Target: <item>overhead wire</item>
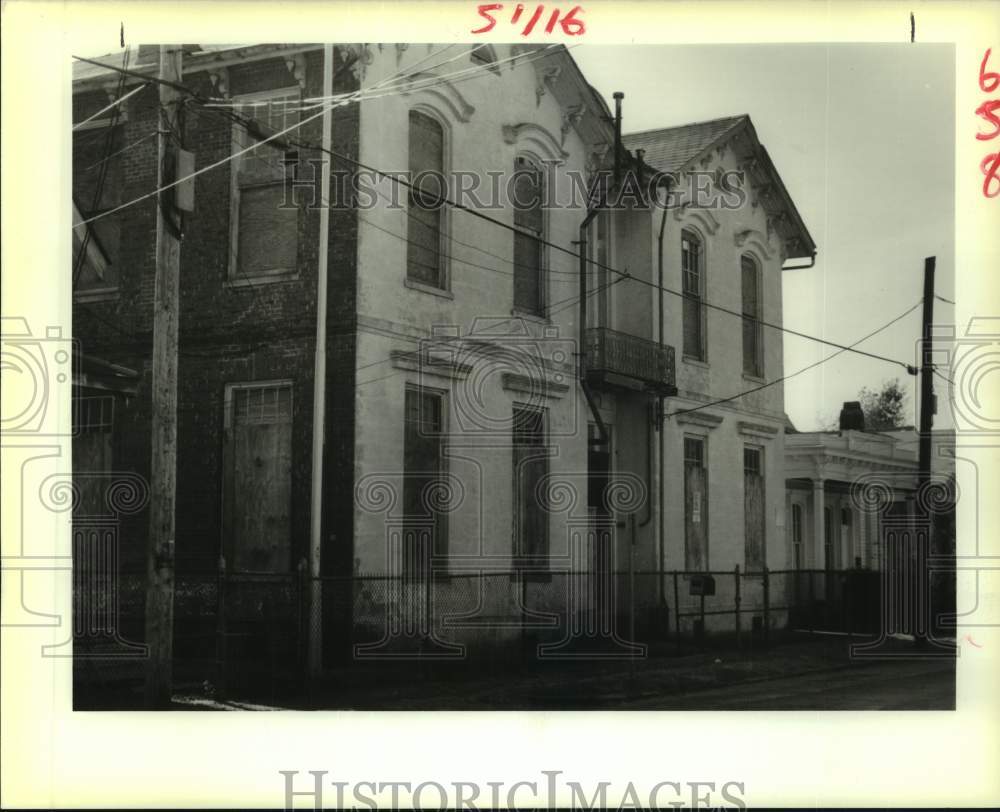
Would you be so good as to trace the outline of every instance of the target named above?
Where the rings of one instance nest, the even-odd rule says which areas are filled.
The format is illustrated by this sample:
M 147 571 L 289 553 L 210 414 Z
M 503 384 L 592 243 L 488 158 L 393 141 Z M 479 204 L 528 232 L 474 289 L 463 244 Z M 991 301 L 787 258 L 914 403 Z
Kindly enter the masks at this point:
M 200 169 L 162 188 L 167 188 L 216 168 L 265 143 L 273 141 L 295 130 L 333 109 L 350 102 L 342 100 L 315 114 L 305 118 L 282 130 L 259 139 L 255 144 Z M 862 350 L 759 319 L 758 325 L 866 357 L 900 366 L 914 375 L 915 367 L 900 360 Z M 574 257 L 579 257 L 576 251 L 499 220 L 442 195 L 438 202 L 514 233 L 522 233 L 555 250 Z M 299 140 L 288 139 L 290 143 L 303 148 L 316 150 L 351 164 L 411 190 L 416 189 L 415 185 L 394 174 L 367 164 L 330 148 Z M 628 275 L 629 279 L 664 293 L 688 299 L 688 294 L 662 286 L 655 282 Z M 746 314 L 699 298 L 699 303 L 706 307 L 743 319 Z M 156 189 L 116 208 L 100 214 L 85 222 L 106 216 L 158 193 L 162 189 Z M 589 258 L 585 258 L 586 262 L 598 268 L 620 275 L 627 275 L 621 270 Z M 254 126 L 237 113 L 230 112 L 234 119 L 249 127 Z M 476 68 L 482 70 L 486 65 L 481 65 Z M 194 94 L 190 89 L 185 88 L 187 92 Z
M 742 391 L 730 396 L 713 400 L 695 407 L 675 410 L 664 415 L 666 418 L 691 413 L 733 401 L 783 382 L 802 374 L 831 360 L 857 345 L 882 332 L 903 319 L 922 305 L 922 299 L 899 315 L 844 348 L 798 370 L 752 388 Z

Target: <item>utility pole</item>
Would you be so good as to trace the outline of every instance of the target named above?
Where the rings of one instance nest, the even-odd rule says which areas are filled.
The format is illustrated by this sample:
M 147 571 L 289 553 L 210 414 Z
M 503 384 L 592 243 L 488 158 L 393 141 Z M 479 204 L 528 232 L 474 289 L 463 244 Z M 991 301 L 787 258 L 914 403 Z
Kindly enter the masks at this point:
M 150 490 L 150 525 L 147 566 L 147 586 L 145 619 L 146 641 L 149 648 L 145 686 L 145 705 L 149 709 L 166 707 L 171 700 L 177 435 L 177 393 L 179 306 L 180 214 L 174 204 L 176 191 L 172 188 L 161 192 L 157 197 L 156 259 L 153 325 L 152 373 L 152 444 Z M 178 151 L 174 139 L 181 126 L 181 93 L 170 85 L 160 83 L 159 88 L 158 189 L 176 181 Z M 180 45 L 160 46 L 159 78 L 178 85 L 182 78 L 182 50 Z
M 918 472 L 917 481 L 917 524 L 926 528 L 927 537 L 924 543 L 920 542 L 919 533 L 913 534 L 916 547 L 916 577 L 920 580 L 915 584 L 916 610 L 914 633 L 916 645 L 921 648 L 927 644 L 927 627 L 931 614 L 930 587 L 927 565 L 927 559 L 931 542 L 931 509 L 920 504 L 930 505 L 925 489 L 930 480 L 933 418 L 936 408 L 933 386 L 933 358 L 932 335 L 935 266 L 937 257 L 925 257 L 922 317 L 921 363 Z
M 934 282 L 936 257 L 925 258 L 922 321 L 920 414 L 919 419 L 919 455 L 918 488 L 926 485 L 930 478 L 931 456 L 932 447 L 931 436 L 934 415 L 936 408 L 933 390 L 933 374 L 932 333 L 934 294 Z

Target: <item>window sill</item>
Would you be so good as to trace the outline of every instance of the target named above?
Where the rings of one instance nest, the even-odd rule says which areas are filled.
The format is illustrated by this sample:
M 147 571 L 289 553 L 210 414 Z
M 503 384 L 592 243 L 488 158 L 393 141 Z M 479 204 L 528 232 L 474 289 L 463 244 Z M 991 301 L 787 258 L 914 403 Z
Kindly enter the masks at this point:
M 686 356 L 682 356 L 682 362 L 689 365 L 703 368 L 708 369 L 710 366 L 708 362 L 694 357 Z
M 229 278 L 223 283 L 223 287 L 228 288 L 240 288 L 253 287 L 270 284 L 297 281 L 300 277 L 298 271 L 288 272 L 250 276 L 244 275 L 234 278 Z
M 539 314 L 538 312 L 520 309 L 515 307 L 510 312 L 513 317 L 520 318 L 540 324 L 545 325 L 552 325 L 551 319 L 547 315 Z
M 115 287 L 99 288 L 74 292 L 73 297 L 73 302 L 82 304 L 117 300 L 119 297 L 119 289 L 116 285 Z
M 747 373 L 744 372 L 742 376 L 743 380 L 754 383 L 758 384 L 762 384 L 767 383 L 766 379 L 762 376 L 759 376 Z
M 552 572 L 548 570 L 517 569 L 509 574 L 509 579 L 511 583 L 551 583 L 553 579 Z
M 440 288 L 406 278 L 404 280 L 404 286 L 410 289 L 447 299 L 454 300 L 454 294 L 449 290 L 444 288 Z

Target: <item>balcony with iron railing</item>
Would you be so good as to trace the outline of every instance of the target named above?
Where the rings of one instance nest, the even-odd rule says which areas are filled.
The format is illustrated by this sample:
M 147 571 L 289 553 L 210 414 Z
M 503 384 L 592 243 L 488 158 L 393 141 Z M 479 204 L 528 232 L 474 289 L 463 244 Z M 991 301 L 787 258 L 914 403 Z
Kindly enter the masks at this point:
M 649 391 L 670 396 L 676 393 L 674 347 L 667 345 L 661 345 L 651 340 L 601 327 L 586 329 L 584 363 L 588 382 L 599 388 L 620 388 Z

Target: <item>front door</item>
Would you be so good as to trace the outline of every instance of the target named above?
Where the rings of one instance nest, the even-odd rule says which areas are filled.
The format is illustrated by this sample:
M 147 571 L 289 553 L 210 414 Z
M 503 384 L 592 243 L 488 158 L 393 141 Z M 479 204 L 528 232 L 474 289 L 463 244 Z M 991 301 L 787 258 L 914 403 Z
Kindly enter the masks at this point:
M 685 571 L 703 571 L 708 569 L 708 502 L 707 471 L 705 463 L 705 448 L 706 442 L 703 438 L 688 437 L 684 439 L 684 485 L 685 507 Z
M 232 391 L 230 427 L 226 433 L 227 501 L 228 536 L 227 565 L 233 571 L 285 572 L 291 570 L 290 528 L 292 395 L 290 384 L 242 386 Z

